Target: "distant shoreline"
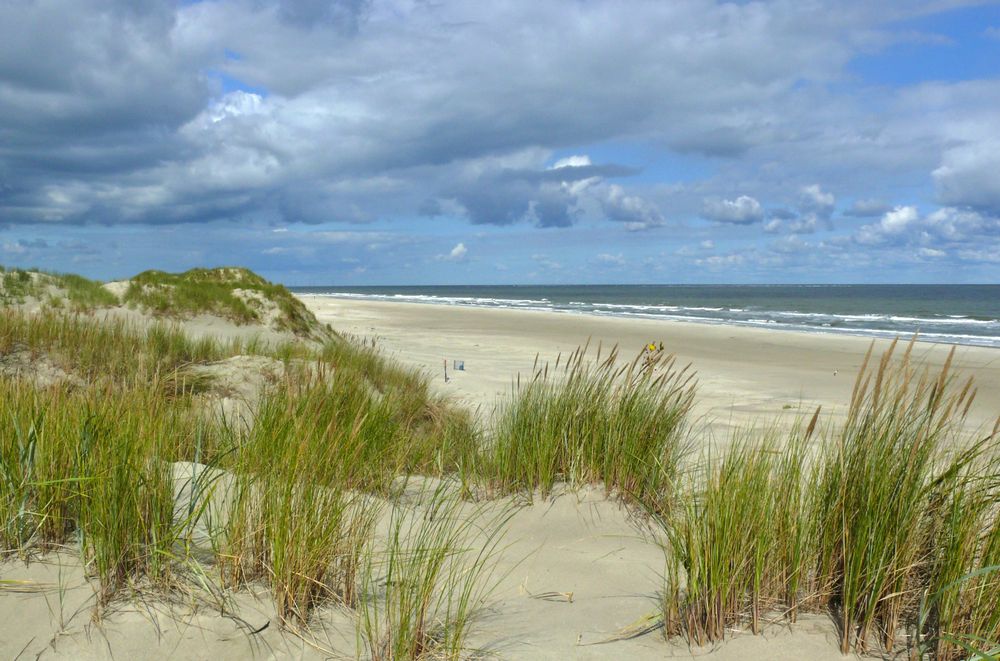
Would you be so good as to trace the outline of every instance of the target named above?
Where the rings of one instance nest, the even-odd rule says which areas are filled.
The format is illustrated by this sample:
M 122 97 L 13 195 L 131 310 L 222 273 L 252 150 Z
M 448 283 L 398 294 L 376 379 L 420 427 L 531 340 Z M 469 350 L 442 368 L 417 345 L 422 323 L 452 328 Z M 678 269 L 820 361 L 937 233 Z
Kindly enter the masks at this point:
M 978 319 L 961 315 L 951 315 L 930 318 L 885 314 L 845 314 L 772 310 L 753 310 L 712 306 L 663 305 L 640 303 L 623 304 L 594 302 L 555 302 L 548 299 L 432 295 L 423 293 L 388 293 L 392 288 L 370 288 L 378 292 L 334 291 L 338 289 L 359 289 L 363 288 L 295 287 L 290 290 L 300 298 L 334 299 L 449 306 L 479 309 L 497 309 L 579 315 L 608 318 L 660 320 L 705 325 L 763 329 L 802 333 L 890 340 L 897 337 L 908 340 L 916 333 L 919 342 L 949 345 L 1000 348 L 1000 319 Z M 896 327 L 889 328 L 865 327 L 865 323 Z M 982 333 L 961 333 L 959 329 L 981 330 Z M 412 287 L 397 289 L 428 290 L 433 288 Z M 487 291 L 508 287 L 482 287 Z M 478 287 L 456 288 L 474 291 Z
M 822 404 L 824 415 L 841 415 L 872 338 L 843 334 L 795 331 L 776 333 L 776 327 L 756 328 L 675 320 L 422 303 L 296 294 L 322 323 L 329 323 L 335 331 L 367 339 L 396 359 L 426 371 L 437 389 L 486 414 L 518 377 L 530 377 L 536 365 L 554 364 L 560 353 L 564 358 L 577 348 L 589 343 L 591 356 L 617 345 L 621 361 L 630 360 L 649 342 L 664 342 L 667 351 L 676 353 L 681 364 L 691 363 L 699 378 L 698 410 L 718 422 L 720 431 L 738 424 L 809 413 Z M 975 377 L 980 392 L 969 420 L 970 429 L 993 423 L 1000 406 L 1000 353 L 990 347 L 958 346 L 954 363 L 955 370 Z M 942 366 L 952 346 L 921 341 L 915 350 L 916 357 L 933 369 Z M 443 381 L 443 361 L 464 360 L 465 371 L 449 371 L 449 381 Z M 874 338 L 877 354 L 889 345 L 888 339 Z

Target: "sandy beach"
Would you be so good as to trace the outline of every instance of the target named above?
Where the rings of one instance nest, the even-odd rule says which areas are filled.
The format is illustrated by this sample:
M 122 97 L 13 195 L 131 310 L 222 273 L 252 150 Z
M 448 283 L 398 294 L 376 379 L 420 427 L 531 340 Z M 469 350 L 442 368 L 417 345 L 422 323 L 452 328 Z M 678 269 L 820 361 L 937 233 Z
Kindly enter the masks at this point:
M 622 360 L 629 360 L 649 342 L 660 344 L 697 370 L 699 382 L 693 440 L 704 447 L 724 442 L 733 428 L 753 423 L 789 422 L 821 405 L 831 424 L 844 414 L 855 375 L 871 342 L 865 338 L 569 314 L 351 300 L 301 296 L 309 310 L 339 333 L 370 341 L 403 364 L 427 371 L 436 390 L 475 410 L 486 424 L 497 402 L 520 376 L 530 375 L 536 360 L 551 363 L 589 341 L 593 357 L 618 344 Z M 528 500 L 522 495 L 485 502 L 491 507 L 509 510 L 498 551 L 491 560 L 493 587 L 468 640 L 469 649 L 496 659 L 611 659 L 709 658 L 719 660 L 840 659 L 837 626 L 826 612 L 804 612 L 793 626 L 779 613 L 765 615 L 762 635 L 752 635 L 744 625 L 727 631 L 723 643 L 691 647 L 680 637 L 665 640 L 655 622 L 665 566 L 662 533 L 653 532 L 641 515 L 609 497 L 600 484 L 571 489 L 559 484 L 551 496 Z M 169 595 L 133 586 L 129 596 L 98 610 L 96 582 L 86 574 L 79 555 L 69 548 L 37 556 L 28 565 L 12 557 L 0 566 L 1 658 L 176 658 L 180 659 L 281 658 L 363 658 L 350 611 L 331 602 L 312 613 L 307 631 L 285 628 L 267 589 L 257 583 L 225 595 L 224 602 L 189 585 Z M 970 430 L 991 426 L 1000 406 L 1000 350 L 959 346 L 953 362 L 958 375 L 974 376 L 980 392 L 966 424 Z M 224 321 L 198 317 L 184 324 L 191 335 L 243 336 L 255 327 L 232 331 Z M 946 361 L 950 346 L 917 343 L 914 356 L 932 369 Z M 196 464 L 174 465 L 175 500 L 181 503 Z M 244 357 L 215 364 L 231 381 L 257 362 Z M 462 516 L 478 521 L 477 502 L 464 502 Z M 219 386 L 235 393 L 239 384 L 226 381 Z M 464 360 L 465 370 L 453 370 L 453 360 Z M 443 361 L 449 362 L 449 380 L 444 380 Z M 379 524 L 384 536 L 388 508 Z M 421 496 L 417 490 L 411 506 L 418 507 Z M 876 353 L 888 344 L 879 340 Z
M 402 362 L 428 370 L 440 390 L 488 414 L 500 396 L 509 391 L 518 374 L 530 376 L 535 360 L 552 362 L 589 342 L 595 357 L 598 344 L 605 349 L 618 344 L 623 359 L 632 359 L 648 342 L 660 343 L 697 371 L 699 386 L 696 409 L 718 440 L 724 438 L 729 428 L 750 423 L 767 424 L 779 417 L 787 420 L 799 415 L 810 415 L 819 404 L 829 420 L 844 415 L 857 372 L 872 341 L 863 337 L 668 321 L 535 311 L 486 309 L 435 304 L 399 303 L 303 295 L 299 298 L 323 321 L 339 332 L 377 341 L 379 347 Z M 958 346 L 953 365 L 962 378 L 973 376 L 979 391 L 966 425 L 971 431 L 993 424 L 1000 409 L 1000 349 Z M 917 342 L 913 355 L 932 370 L 941 367 L 952 346 Z M 876 340 L 876 356 L 889 345 L 888 340 Z M 452 370 L 452 360 L 464 360 L 465 371 Z M 443 360 L 449 363 L 449 381 L 444 383 Z

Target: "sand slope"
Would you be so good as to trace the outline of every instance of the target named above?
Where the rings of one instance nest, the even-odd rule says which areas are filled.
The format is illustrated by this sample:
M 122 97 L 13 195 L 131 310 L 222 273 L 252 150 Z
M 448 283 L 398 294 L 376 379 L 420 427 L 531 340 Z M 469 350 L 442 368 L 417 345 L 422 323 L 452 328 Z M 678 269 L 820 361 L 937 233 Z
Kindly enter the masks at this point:
M 793 629 L 784 624 L 771 626 L 763 637 L 734 632 L 733 639 L 714 648 L 689 648 L 681 641 L 665 642 L 658 629 L 633 639 L 608 641 L 653 612 L 664 558 L 655 539 L 597 487 L 520 506 L 507 523 L 494 576 L 500 579 L 470 638 L 470 650 L 505 659 L 653 659 L 707 656 L 716 659 L 842 659 L 837 651 L 835 629 L 825 616 L 805 615 Z M 67 552 L 48 555 L 28 565 L 10 561 L 0 565 L 3 580 L 28 581 L 19 588 L 36 588 L 31 593 L 0 592 L 0 622 L 5 623 L 0 641 L 0 658 L 81 659 L 173 658 L 178 659 L 288 659 L 355 658 L 356 648 L 354 621 L 347 611 L 333 606 L 318 610 L 308 632 L 294 633 L 280 627 L 268 591 L 260 589 L 227 593 L 223 603 L 186 580 L 172 596 L 138 591 L 132 600 L 117 603 L 95 620 L 94 590 L 85 577 L 77 555 Z M 490 505 L 498 509 L 515 505 L 506 499 Z
M 306 298 L 309 308 L 338 331 L 377 339 L 383 350 L 434 375 L 436 387 L 487 413 L 519 372 L 529 374 L 536 354 L 551 360 L 587 341 L 636 350 L 647 341 L 662 341 L 685 361 L 692 361 L 700 374 L 699 412 L 716 420 L 710 430 L 723 438 L 729 425 L 810 411 L 818 403 L 834 416 L 842 411 L 868 343 L 863 339 L 643 320 L 626 320 L 557 314 Z M 471 645 L 493 659 L 648 659 L 708 657 L 714 659 L 839 659 L 835 627 L 825 615 L 804 615 L 793 628 L 783 623 L 769 626 L 762 637 L 733 631 L 733 638 L 713 648 L 690 648 L 680 640 L 665 642 L 658 630 L 627 640 L 607 641 L 654 612 L 664 559 L 656 538 L 598 487 L 538 500 L 515 511 L 508 522 L 495 574 L 500 580 L 470 639 Z M 307 634 L 281 629 L 268 591 L 258 588 L 225 594 L 223 602 L 185 579 L 171 595 L 146 592 L 139 585 L 133 599 L 115 604 L 95 620 L 94 587 L 88 582 L 74 548 L 23 563 L 14 559 L 0 563 L 0 615 L 0 658 L 128 659 L 132 658 L 239 659 L 355 658 L 357 642 L 353 617 L 334 605 L 318 610 Z M 972 414 L 972 425 L 985 424 L 1000 407 L 1000 350 L 962 348 L 957 367 L 976 376 L 981 394 Z M 932 364 L 943 360 L 948 348 L 921 344 L 916 352 Z M 442 359 L 463 359 L 467 370 L 439 377 Z M 245 332 L 214 322 L 199 330 L 208 334 Z M 497 501 L 494 507 L 512 507 L 512 501 Z

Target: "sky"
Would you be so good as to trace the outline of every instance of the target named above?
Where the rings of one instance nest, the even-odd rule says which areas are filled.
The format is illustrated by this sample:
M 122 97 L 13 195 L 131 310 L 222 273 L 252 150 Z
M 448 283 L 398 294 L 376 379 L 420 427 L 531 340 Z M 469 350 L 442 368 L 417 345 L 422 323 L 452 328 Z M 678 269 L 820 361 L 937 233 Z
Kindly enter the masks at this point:
M 124 278 L 146 269 L 182 270 L 196 266 L 242 265 L 289 285 L 652 283 L 1000 283 L 1000 3 L 941 0 L 781 0 L 770 2 L 571 0 L 210 0 L 199 2 L 140 0 L 0 0 L 0 264 L 79 273 L 99 279 Z

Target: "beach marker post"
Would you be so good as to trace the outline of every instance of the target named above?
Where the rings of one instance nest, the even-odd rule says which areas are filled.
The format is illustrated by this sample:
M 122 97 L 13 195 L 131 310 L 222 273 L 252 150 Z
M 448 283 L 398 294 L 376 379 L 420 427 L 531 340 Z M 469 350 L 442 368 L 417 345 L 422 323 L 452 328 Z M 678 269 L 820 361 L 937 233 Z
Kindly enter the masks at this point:
M 447 359 L 443 359 L 444 375 L 444 380 L 447 384 L 448 381 L 447 366 Z

